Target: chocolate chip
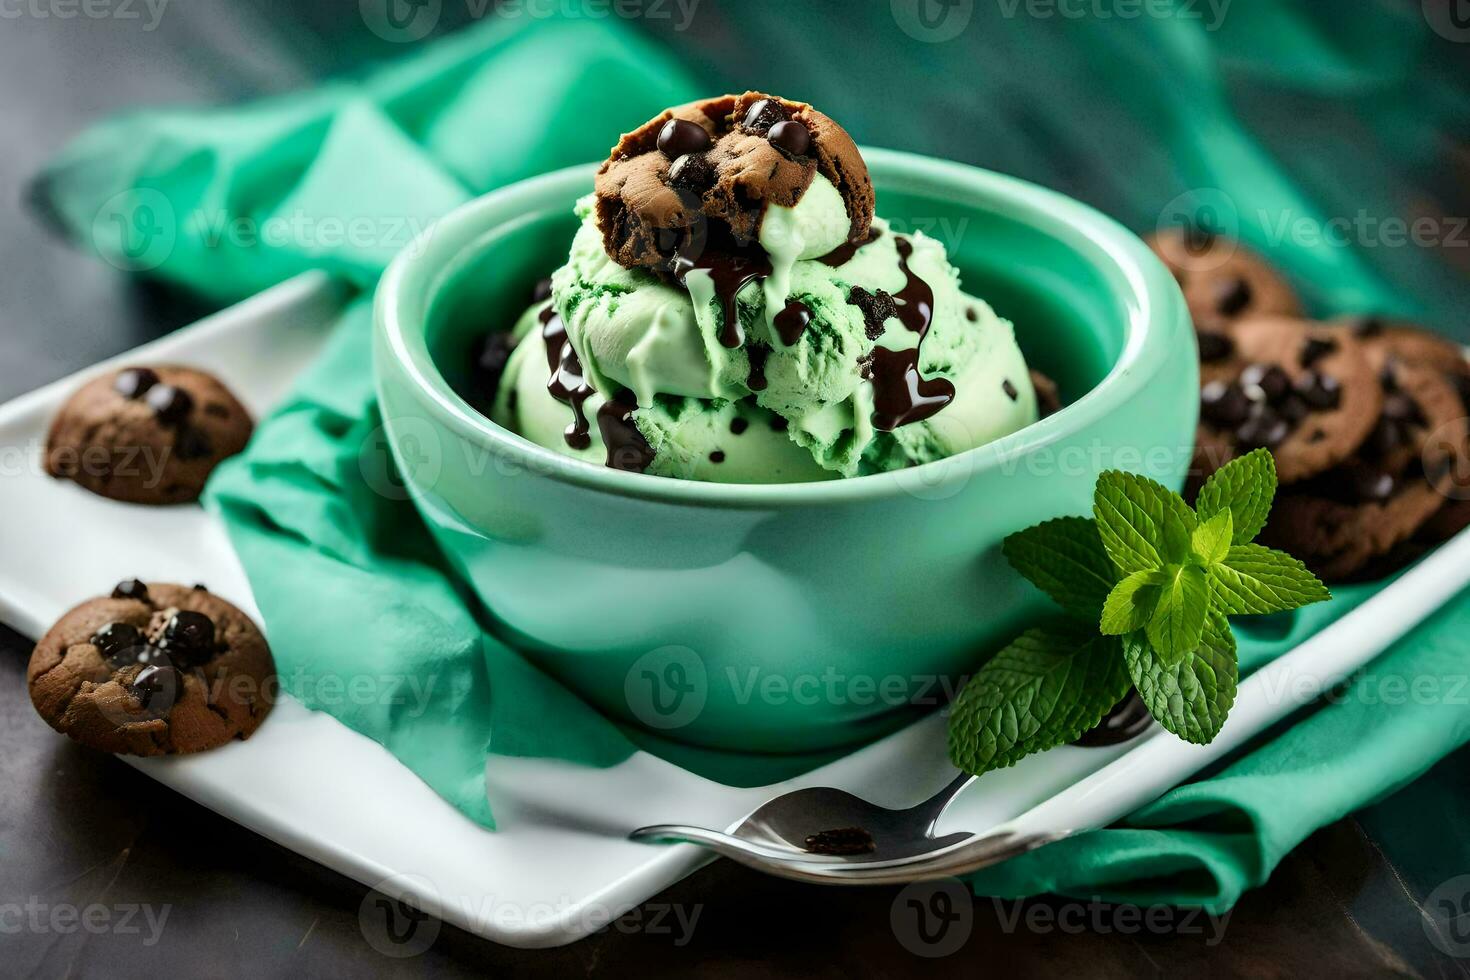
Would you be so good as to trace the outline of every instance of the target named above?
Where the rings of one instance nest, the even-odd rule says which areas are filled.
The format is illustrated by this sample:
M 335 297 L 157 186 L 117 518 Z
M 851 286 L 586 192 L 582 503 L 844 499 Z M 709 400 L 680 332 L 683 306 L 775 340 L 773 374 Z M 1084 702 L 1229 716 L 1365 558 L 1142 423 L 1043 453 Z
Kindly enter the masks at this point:
M 1257 410 L 1237 429 L 1235 434 L 1238 441 L 1247 448 L 1271 448 L 1277 446 L 1286 439 L 1290 430 L 1288 423 L 1269 407 L 1257 405 Z
M 1310 406 L 1298 394 L 1287 394 L 1277 407 L 1277 411 L 1289 425 L 1294 426 L 1301 422 L 1311 411 Z
M 1366 338 L 1376 336 L 1382 333 L 1385 325 L 1381 317 L 1369 315 L 1358 318 L 1352 325 L 1353 331 L 1360 337 Z
M 1335 340 L 1328 338 L 1310 337 L 1304 345 L 1300 357 L 1300 363 L 1302 367 L 1311 367 L 1323 358 L 1336 351 L 1339 346 Z
M 1470 375 L 1456 374 L 1450 376 L 1450 380 L 1456 391 L 1467 409 L 1470 409 Z
M 183 389 L 167 384 L 160 384 L 153 387 L 147 392 L 146 399 L 147 403 L 161 422 L 167 425 L 177 424 L 185 419 L 193 407 L 193 399 Z
M 197 583 L 192 587 L 194 591 L 207 592 L 209 591 L 206 585 L 202 583 Z
M 1351 465 L 1343 468 L 1343 476 L 1346 481 L 1348 490 L 1355 501 L 1362 502 L 1380 502 L 1388 500 L 1395 492 L 1396 482 L 1393 476 L 1374 467 L 1359 465 Z
M 549 277 L 540 279 L 536 282 L 533 288 L 531 298 L 531 302 L 535 304 L 543 302 L 551 297 L 552 293 L 552 282 Z
M 969 322 L 978 322 L 978 315 L 976 311 L 973 307 L 968 307 L 965 312 L 966 318 Z
M 713 143 L 709 134 L 702 126 L 690 121 L 681 119 L 670 119 L 662 127 L 657 138 L 658 149 L 672 161 L 687 154 L 701 153 L 710 148 Z
M 849 293 L 848 302 L 861 310 L 864 320 L 866 337 L 875 340 L 883 334 L 885 321 L 898 315 L 896 305 L 891 294 L 881 289 L 871 292 L 860 286 L 853 286 Z
M 1002 383 L 1002 390 L 1013 402 L 1018 400 L 1018 391 L 1013 383 L 1008 379 L 1004 379 Z
M 1282 368 L 1275 364 L 1253 363 L 1245 368 L 1240 377 L 1240 383 L 1248 395 L 1254 395 L 1254 390 L 1258 390 L 1267 403 L 1274 404 L 1282 399 L 1291 389 L 1291 379 Z
M 160 644 L 169 654 L 184 663 L 201 663 L 209 659 L 214 652 L 216 630 L 214 622 L 204 614 L 189 610 L 180 610 L 170 617 L 164 628 Z
M 1362 452 L 1376 458 L 1387 456 L 1408 443 L 1408 430 L 1398 421 L 1385 416 L 1380 418 L 1363 444 Z
M 135 400 L 141 397 L 159 382 L 159 377 L 153 370 L 146 368 L 136 368 L 122 371 L 114 381 L 114 390 L 125 398 Z
M 1420 407 L 1412 398 L 1400 391 L 1395 391 L 1385 398 L 1383 410 L 1383 416 L 1396 422 L 1420 425 L 1424 424 L 1424 418 Z
M 811 142 L 809 130 L 802 123 L 792 120 L 777 123 L 770 128 L 767 138 L 771 144 L 784 152 L 793 156 L 801 156 L 807 153 Z
M 476 368 L 485 375 L 492 375 L 498 380 L 503 373 L 515 345 L 511 335 L 503 331 L 493 331 L 485 337 L 480 346 L 476 359 Z
M 761 99 L 751 105 L 748 109 L 742 123 L 744 129 L 764 134 L 776 124 L 789 118 L 789 114 L 780 103 L 772 99 Z
M 141 631 L 130 624 L 119 622 L 112 622 L 101 627 L 92 635 L 89 642 L 97 648 L 103 657 L 110 660 L 126 651 L 144 644 L 145 639 Z
M 1217 288 L 1215 308 L 1223 315 L 1234 316 L 1244 311 L 1251 304 L 1253 292 L 1248 282 L 1244 278 L 1237 277 L 1221 283 Z
M 688 154 L 678 158 L 671 167 L 669 173 L 669 182 L 672 187 L 693 192 L 701 195 L 715 184 L 716 171 L 706 157 L 701 154 Z
M 745 418 L 738 416 L 732 419 L 730 426 L 731 433 L 735 435 L 740 435 L 746 431 L 749 423 Z
M 1218 237 L 1216 232 L 1202 225 L 1190 222 L 1182 227 L 1182 232 L 1185 246 L 1188 251 L 1196 254 L 1205 252 L 1213 247 Z
M 1220 381 L 1213 381 L 1204 386 L 1201 393 L 1201 414 L 1207 421 L 1219 428 L 1229 428 L 1240 424 L 1250 417 L 1250 402 L 1239 385 L 1230 384 Z
M 1229 357 L 1234 352 L 1235 344 L 1227 334 L 1210 330 L 1202 330 L 1197 335 L 1201 362 L 1210 363 L 1221 361 Z
M 1339 407 L 1341 400 L 1341 386 L 1335 377 L 1317 372 L 1308 372 L 1299 379 L 1295 386 L 1297 394 L 1312 408 L 1321 411 L 1334 410 Z
M 784 432 L 788 430 L 789 426 L 789 422 L 785 417 L 777 415 L 772 417 L 770 424 L 771 430 L 777 432 Z
M 113 599 L 134 599 L 147 602 L 149 594 L 146 586 L 142 581 L 135 579 L 129 579 L 119 583 L 110 594 Z
M 152 664 L 143 668 L 133 680 L 130 686 L 131 692 L 143 707 L 156 714 L 167 714 L 175 703 L 181 684 L 181 678 L 177 670 L 171 666 L 159 664 Z
M 194 428 L 186 428 L 181 431 L 175 443 L 175 447 L 181 458 L 186 460 L 207 458 L 213 454 L 213 445 L 207 434 L 201 430 Z
M 716 450 L 709 453 L 709 458 L 712 463 L 717 464 L 723 463 L 726 457 L 725 452 L 718 450 Z

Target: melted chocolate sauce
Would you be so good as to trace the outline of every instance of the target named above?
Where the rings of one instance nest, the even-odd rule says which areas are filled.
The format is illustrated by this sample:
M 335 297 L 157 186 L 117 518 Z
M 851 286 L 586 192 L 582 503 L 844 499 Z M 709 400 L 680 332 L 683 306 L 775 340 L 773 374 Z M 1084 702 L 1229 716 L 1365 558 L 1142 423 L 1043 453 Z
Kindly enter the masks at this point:
M 724 321 L 719 339 L 724 347 L 732 349 L 742 346 L 744 337 L 738 314 L 737 298 L 740 291 L 750 283 L 761 281 L 772 274 L 770 259 L 761 251 L 730 251 L 706 248 L 693 258 L 681 253 L 673 260 L 673 273 L 677 281 L 687 289 L 686 278 L 689 272 L 699 269 L 708 271 L 712 279 L 716 295 L 723 307 Z
M 909 260 L 913 253 L 912 241 L 899 236 L 896 241 L 900 270 L 906 275 L 906 285 L 893 297 L 898 305 L 898 317 L 907 329 L 920 335 L 921 339 L 926 335 L 933 319 L 934 296 L 931 286 L 911 270 Z
M 1123 743 L 1143 733 L 1153 720 L 1137 692 L 1133 690 L 1104 716 L 1097 726 L 1080 736 L 1073 744 L 1085 747 L 1104 747 Z
M 566 442 L 573 449 L 586 449 L 591 445 L 590 424 L 585 412 L 585 403 L 594 390 L 586 380 L 584 371 L 567 335 L 564 322 L 553 307 L 549 307 L 539 315 L 550 377 L 546 388 L 552 397 L 572 408 L 574 418 L 564 432 Z
M 625 389 L 614 399 L 606 401 L 597 412 L 599 429 L 606 448 L 606 467 L 632 472 L 644 472 L 652 462 L 654 453 L 632 419 L 632 415 L 638 408 L 635 397 Z
M 921 345 L 933 321 L 934 295 L 930 285 L 912 271 L 908 261 L 913 253 L 912 241 L 903 237 L 896 237 L 900 268 L 907 278 L 904 287 L 893 295 L 895 314 L 905 327 L 919 336 L 919 342 L 915 347 L 896 351 L 876 346 L 863 369 L 863 376 L 872 383 L 874 398 L 873 424 L 878 430 L 891 431 L 903 425 L 932 417 L 952 401 L 956 393 L 954 385 L 945 378 L 923 379 L 918 368 Z
M 922 379 L 918 369 L 919 347 L 896 351 L 876 346 L 863 370 L 863 376 L 872 382 L 874 398 L 873 425 L 877 430 L 892 431 L 904 425 L 932 417 L 952 401 L 956 393 L 954 385 L 945 378 Z
M 860 240 L 846 242 L 827 254 L 820 257 L 816 260 L 834 268 L 838 268 L 850 261 L 860 249 L 874 242 L 881 236 L 881 232 L 875 228 L 870 228 L 866 236 Z
M 812 319 L 811 310 L 799 300 L 789 300 L 784 309 L 774 317 L 774 324 L 778 335 L 784 345 L 790 347 L 798 341 Z
M 747 350 L 750 366 L 747 382 L 747 386 L 753 391 L 760 391 L 765 389 L 768 383 L 765 373 L 765 365 L 770 353 L 770 348 L 762 344 L 752 344 Z

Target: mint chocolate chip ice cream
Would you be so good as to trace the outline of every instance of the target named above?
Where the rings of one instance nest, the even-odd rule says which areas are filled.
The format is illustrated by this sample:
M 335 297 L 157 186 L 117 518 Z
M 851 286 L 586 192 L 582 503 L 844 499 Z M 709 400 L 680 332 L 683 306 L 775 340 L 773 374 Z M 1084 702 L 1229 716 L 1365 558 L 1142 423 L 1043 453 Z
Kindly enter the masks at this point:
M 516 324 L 491 418 L 537 444 L 594 463 L 677 478 L 724 482 L 802 482 L 882 472 L 944 458 L 1012 433 L 1038 418 L 1037 395 L 1011 326 L 983 301 L 965 293 L 941 243 L 920 233 L 898 234 L 873 213 L 873 190 L 860 154 L 840 125 L 806 105 L 749 92 L 677 107 L 624 136 L 598 174 L 595 192 L 577 204 L 582 223 L 549 290 Z

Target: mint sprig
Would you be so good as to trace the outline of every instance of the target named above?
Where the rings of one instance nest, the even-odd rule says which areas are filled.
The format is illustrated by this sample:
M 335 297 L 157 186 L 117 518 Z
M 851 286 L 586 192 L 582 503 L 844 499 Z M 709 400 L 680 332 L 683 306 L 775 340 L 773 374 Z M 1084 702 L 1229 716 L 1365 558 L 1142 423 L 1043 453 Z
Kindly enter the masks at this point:
M 987 663 L 969 680 L 952 707 L 949 724 L 949 753 L 956 765 L 972 774 L 1012 765 L 1027 755 L 1069 742 L 1096 725 L 1132 686 L 1161 726 L 1187 741 L 1204 744 L 1216 737 L 1234 701 L 1238 679 L 1235 639 L 1227 616 L 1285 611 L 1330 598 L 1330 592 L 1299 560 L 1250 541 L 1265 527 L 1278 484 L 1273 458 L 1261 449 L 1225 465 L 1205 484 L 1193 509 L 1176 493 L 1147 477 L 1116 471 L 1103 472 L 1096 483 L 1092 518 L 1062 517 L 1008 536 L 1002 551 L 1014 568 L 1054 600 L 1067 618 L 1026 631 Z

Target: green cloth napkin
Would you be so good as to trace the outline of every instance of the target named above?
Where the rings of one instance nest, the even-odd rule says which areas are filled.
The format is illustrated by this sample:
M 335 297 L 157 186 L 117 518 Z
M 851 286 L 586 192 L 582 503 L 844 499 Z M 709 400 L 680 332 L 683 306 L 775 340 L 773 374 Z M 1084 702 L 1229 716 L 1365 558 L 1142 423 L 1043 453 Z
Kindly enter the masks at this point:
M 148 112 L 105 123 L 78 138 L 37 180 L 34 197 L 63 228 L 116 262 L 225 300 L 243 297 L 307 269 L 324 268 L 366 290 L 410 232 L 478 193 L 560 166 L 600 158 L 614 134 L 701 90 L 668 55 L 616 21 L 514 23 L 487 21 L 354 81 L 235 110 Z M 440 557 L 410 504 L 382 489 L 384 450 L 371 384 L 369 300 L 361 295 L 343 317 L 322 357 L 259 430 L 248 451 L 219 470 L 206 500 L 226 521 L 276 648 L 285 686 L 303 701 L 383 744 L 472 820 L 494 826 L 483 773 L 487 755 L 550 757 L 605 767 L 643 748 L 711 778 L 748 785 L 786 778 L 826 759 L 742 756 L 693 750 L 611 723 L 488 634 L 484 612 Z M 1464 596 L 1387 653 L 1353 690 L 1268 735 L 1226 765 L 1172 792 L 1113 827 L 1054 845 L 976 877 L 977 891 L 1009 897 L 1048 891 L 1138 901 L 1198 904 L 1223 912 L 1311 831 L 1401 785 L 1466 740 L 1470 713 L 1459 698 L 1384 704 L 1382 678 L 1453 678 L 1456 640 L 1470 623 L 1470 604 Z M 1176 23 L 1141 53 L 1134 42 L 1070 43 L 1066 72 L 1118 78 L 1122 66 L 1154 63 L 1157 76 L 1134 81 L 1138 110 L 1198 173 L 1232 187 L 1242 200 L 1257 192 L 1311 212 L 1311 204 L 1232 117 L 1211 71 L 1206 41 Z M 1258 667 L 1362 601 L 1373 589 L 1357 586 L 1295 616 L 1251 624 L 1240 640 L 1243 668 Z M 1293 256 L 1291 268 L 1342 304 L 1391 299 L 1389 288 L 1350 257 L 1326 252 Z M 1191 102 L 1164 93 L 1163 70 L 1171 65 Z M 366 233 L 344 236 L 350 218 Z M 368 679 L 344 690 L 341 678 Z

